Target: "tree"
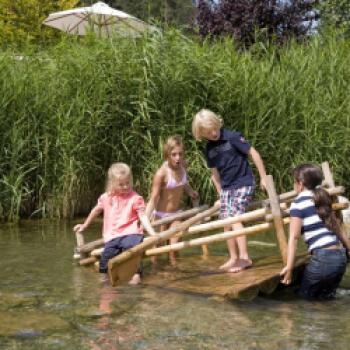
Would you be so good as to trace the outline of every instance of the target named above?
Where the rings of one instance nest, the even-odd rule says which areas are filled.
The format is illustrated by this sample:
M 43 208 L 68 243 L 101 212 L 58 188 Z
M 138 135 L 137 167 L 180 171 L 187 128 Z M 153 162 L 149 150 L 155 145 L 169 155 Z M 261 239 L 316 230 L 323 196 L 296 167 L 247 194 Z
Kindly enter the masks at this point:
M 349 0 L 324 0 L 320 2 L 319 7 L 321 22 L 321 26 L 334 26 L 340 28 L 350 29 L 350 4 Z
M 42 25 L 43 20 L 52 12 L 73 8 L 78 2 L 78 0 L 15 0 L 0 0 L 0 41 L 3 47 L 11 46 L 15 46 L 19 47 L 27 42 L 43 43 L 51 40 L 59 35 L 58 31 Z
M 274 40 L 278 42 L 284 42 L 292 37 L 299 39 L 304 38 L 310 31 L 310 29 L 318 17 L 318 13 L 314 10 L 317 0 L 296 0 L 292 1 L 270 0 L 222 0 L 218 2 L 211 0 L 198 0 L 196 22 L 199 32 L 203 36 L 232 36 L 246 47 L 250 45 L 263 35 L 266 40 Z

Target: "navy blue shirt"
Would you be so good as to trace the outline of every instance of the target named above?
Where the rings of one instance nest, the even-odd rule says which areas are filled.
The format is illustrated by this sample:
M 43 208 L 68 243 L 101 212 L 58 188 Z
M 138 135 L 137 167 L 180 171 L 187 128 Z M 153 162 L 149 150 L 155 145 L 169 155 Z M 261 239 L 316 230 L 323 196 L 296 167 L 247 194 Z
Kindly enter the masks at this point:
M 218 140 L 214 141 L 208 140 L 204 153 L 207 161 L 208 168 L 217 168 L 220 175 L 221 189 L 236 189 L 245 186 L 254 186 L 255 183 L 253 173 L 248 161 L 248 154 L 251 146 L 243 137 L 239 132 L 233 132 L 222 128 L 220 131 L 220 136 Z

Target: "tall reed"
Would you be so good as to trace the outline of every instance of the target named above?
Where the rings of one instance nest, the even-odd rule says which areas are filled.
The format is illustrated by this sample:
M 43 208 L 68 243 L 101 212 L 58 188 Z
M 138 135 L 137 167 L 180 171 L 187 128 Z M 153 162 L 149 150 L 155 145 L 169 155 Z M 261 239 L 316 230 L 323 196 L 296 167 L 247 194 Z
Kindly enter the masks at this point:
M 213 201 L 216 197 L 201 151 L 203 144 L 194 143 L 191 133 L 191 123 L 194 113 L 205 106 L 223 115 L 226 127 L 241 131 L 258 150 L 264 159 L 267 169 L 275 178 L 279 191 L 289 190 L 291 186 L 290 170 L 293 165 L 306 161 L 319 162 L 329 159 L 337 182 L 349 186 L 350 180 L 347 174 L 347 162 L 349 158 L 350 104 L 348 96 L 350 79 L 349 57 L 350 53 L 349 42 L 335 33 L 313 38 L 308 45 L 292 44 L 287 48 L 281 49 L 256 45 L 250 51 L 238 53 L 231 40 L 200 42 L 173 29 L 164 33 L 139 39 L 117 38 L 106 40 L 91 38 L 66 40 L 54 47 L 38 52 L 30 48 L 22 60 L 17 60 L 11 52 L 0 53 L 0 215 L 3 220 L 15 220 L 21 217 L 70 217 L 87 212 L 104 187 L 106 170 L 113 161 L 129 162 L 133 169 L 136 189 L 147 198 L 153 173 L 161 163 L 161 149 L 163 141 L 171 134 L 179 133 L 185 138 L 191 183 L 200 191 L 203 203 Z

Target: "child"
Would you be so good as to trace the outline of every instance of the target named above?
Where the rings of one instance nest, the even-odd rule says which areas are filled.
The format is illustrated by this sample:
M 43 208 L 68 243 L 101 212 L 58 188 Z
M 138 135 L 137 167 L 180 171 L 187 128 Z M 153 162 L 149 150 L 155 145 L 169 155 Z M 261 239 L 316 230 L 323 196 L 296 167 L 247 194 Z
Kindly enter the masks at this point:
M 217 191 L 220 195 L 220 218 L 222 219 L 235 216 L 244 213 L 253 196 L 255 187 L 255 183 L 251 167 L 248 162 L 248 155 L 250 156 L 258 170 L 260 177 L 260 186 L 265 189 L 265 181 L 266 173 L 264 165 L 259 153 L 247 142 L 239 132 L 233 132 L 222 128 L 222 119 L 210 110 L 202 109 L 195 116 L 193 120 L 192 127 L 193 136 L 197 140 L 205 139 L 208 141 L 205 150 L 205 155 L 208 167 L 211 168 L 212 180 Z M 237 238 L 228 240 L 227 243 L 230 256 L 229 260 L 224 264 L 220 268 L 229 272 L 238 272 L 251 266 L 252 262 L 248 254 L 246 237 L 242 236 Z M 237 223 L 232 226 L 234 230 L 243 229 L 243 224 Z M 231 227 L 225 227 L 225 231 L 231 230 Z
M 177 135 L 168 138 L 163 148 L 163 153 L 165 161 L 159 169 L 157 170 L 153 180 L 151 195 L 145 211 L 146 215 L 150 220 L 152 214 L 155 219 L 160 219 L 174 214 L 180 211 L 180 207 L 184 192 L 185 192 L 194 200 L 198 198 L 198 193 L 192 189 L 188 182 L 187 174 L 184 159 L 184 146 L 181 137 Z M 164 225 L 160 227 L 161 231 L 165 230 L 179 223 L 177 220 L 170 225 Z M 175 252 L 170 252 L 170 261 L 175 264 Z M 170 243 L 176 243 L 179 239 L 175 237 L 170 239 Z
M 132 175 L 130 167 L 124 163 L 114 163 L 109 169 L 106 190 L 99 198 L 97 204 L 92 210 L 83 224 L 79 224 L 74 227 L 74 232 L 83 232 L 96 217 L 103 211 L 104 215 L 103 220 L 103 236 L 105 244 L 104 250 L 101 256 L 99 269 L 100 273 L 106 274 L 108 269 L 108 261 L 115 256 L 143 241 L 143 232 L 139 224 L 139 218 L 144 214 L 145 204 L 143 198 L 132 190 Z M 140 283 L 140 270 L 133 277 L 129 283 L 134 284 Z
M 281 272 L 281 276 L 283 276 L 282 283 L 287 284 L 291 284 L 293 266 L 296 252 L 298 240 L 301 234 L 308 246 L 308 250 L 311 254 L 311 258 L 304 271 L 299 292 L 302 297 L 308 299 L 321 299 L 325 300 L 334 298 L 339 284 L 346 269 L 346 265 L 347 261 L 346 252 L 350 250 L 350 242 L 341 225 L 341 220 L 332 209 L 332 198 L 321 186 L 323 176 L 320 168 L 312 164 L 302 164 L 295 168 L 293 173 L 294 177 L 294 189 L 298 194 L 291 206 L 290 211 L 291 217 L 287 264 Z M 345 245 L 346 251 L 342 245 Z

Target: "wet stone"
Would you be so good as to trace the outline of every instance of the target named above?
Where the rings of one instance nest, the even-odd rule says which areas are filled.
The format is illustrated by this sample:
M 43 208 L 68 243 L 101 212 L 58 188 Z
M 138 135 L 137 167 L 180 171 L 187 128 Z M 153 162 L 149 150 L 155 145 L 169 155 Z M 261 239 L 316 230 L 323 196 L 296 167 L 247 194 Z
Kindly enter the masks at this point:
M 30 306 L 37 305 L 38 303 L 38 299 L 34 296 L 28 296 L 14 293 L 6 292 L 0 292 L 0 309 L 4 310 L 19 307 Z
M 40 312 L 32 312 L 26 311 L 20 312 L 0 311 L 0 320 L 6 320 L 6 322 L 0 322 L 0 336 L 14 336 L 23 338 L 27 338 L 39 336 L 49 332 L 61 332 L 70 328 L 70 324 L 57 316 Z

